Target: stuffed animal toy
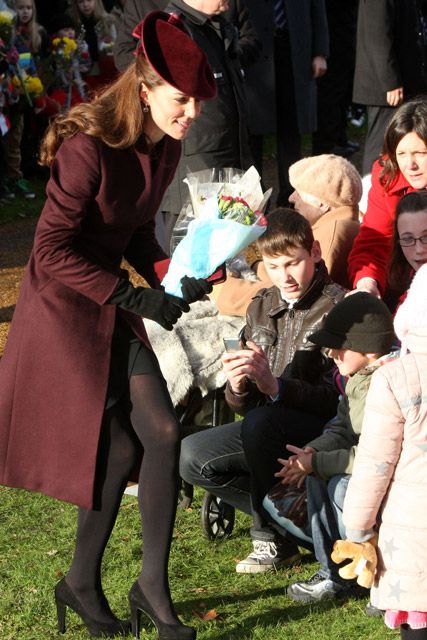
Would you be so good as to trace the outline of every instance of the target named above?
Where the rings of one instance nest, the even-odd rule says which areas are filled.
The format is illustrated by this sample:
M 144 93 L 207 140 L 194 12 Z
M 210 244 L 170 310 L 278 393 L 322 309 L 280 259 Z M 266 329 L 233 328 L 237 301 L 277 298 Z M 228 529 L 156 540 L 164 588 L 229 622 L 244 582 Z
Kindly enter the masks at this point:
M 352 579 L 357 578 L 357 583 L 361 586 L 368 589 L 372 586 L 374 579 L 377 563 L 376 545 L 378 537 L 376 535 L 368 541 L 362 543 L 358 543 L 347 540 L 337 540 L 334 544 L 331 556 L 332 560 L 338 564 L 349 558 L 353 561 L 338 570 L 338 574 L 345 579 Z

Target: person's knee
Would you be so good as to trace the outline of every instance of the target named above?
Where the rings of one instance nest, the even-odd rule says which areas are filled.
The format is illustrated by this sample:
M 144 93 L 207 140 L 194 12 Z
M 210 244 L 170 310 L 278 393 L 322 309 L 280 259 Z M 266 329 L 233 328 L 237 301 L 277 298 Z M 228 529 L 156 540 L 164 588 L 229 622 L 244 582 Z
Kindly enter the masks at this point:
M 249 457 L 250 457 L 260 451 L 260 447 L 265 441 L 269 424 L 264 412 L 262 410 L 254 409 L 246 415 L 242 423 L 241 434 L 244 452 Z
M 186 437 L 182 440 L 179 466 L 180 468 L 180 477 L 191 484 L 198 484 L 197 480 L 201 477 L 201 465 L 198 459 L 200 448 L 198 444 L 199 439 L 197 436 L 200 434 L 194 434 Z
M 180 426 L 173 416 L 168 419 L 163 421 L 163 422 L 159 436 L 162 447 L 167 448 L 173 450 L 179 448 L 181 436 L 180 435 Z M 157 441 L 157 435 L 156 438 Z

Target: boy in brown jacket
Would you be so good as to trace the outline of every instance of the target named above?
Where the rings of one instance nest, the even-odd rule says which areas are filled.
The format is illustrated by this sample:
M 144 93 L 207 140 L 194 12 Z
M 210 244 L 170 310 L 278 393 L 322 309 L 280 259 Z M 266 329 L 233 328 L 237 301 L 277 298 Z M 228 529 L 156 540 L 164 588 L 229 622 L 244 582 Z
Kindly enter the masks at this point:
M 191 435 L 182 441 L 180 470 L 182 478 L 191 484 L 203 487 L 228 504 L 253 515 L 254 525 L 251 532 L 254 550 L 236 566 L 237 572 L 248 573 L 265 572 L 299 559 L 298 549 L 275 534 L 274 530 L 265 524 L 262 512 L 262 499 L 274 482 L 274 473 L 281 468 L 276 459 L 282 455 L 285 442 L 293 442 L 299 446 L 320 434 L 325 423 L 336 414 L 338 392 L 332 379 L 333 361 L 322 353 L 321 349 L 307 340 L 307 335 L 320 328 L 326 315 L 345 294 L 345 290 L 331 281 L 321 257 L 320 245 L 314 239 L 309 222 L 295 210 L 279 209 L 269 214 L 267 229 L 258 242 L 264 265 L 274 285 L 260 291 L 249 306 L 242 335 L 242 349 L 222 356 L 227 380 L 226 399 L 230 407 L 245 419 Z

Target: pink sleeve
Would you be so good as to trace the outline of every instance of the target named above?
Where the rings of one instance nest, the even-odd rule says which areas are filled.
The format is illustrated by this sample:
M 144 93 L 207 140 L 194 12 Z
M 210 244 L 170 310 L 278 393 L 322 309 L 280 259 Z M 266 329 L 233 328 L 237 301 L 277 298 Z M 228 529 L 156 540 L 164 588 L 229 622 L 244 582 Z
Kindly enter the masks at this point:
M 385 365 L 374 373 L 367 396 L 362 430 L 352 471 L 352 475 L 345 498 L 343 515 L 343 519 L 346 529 L 356 531 L 365 531 L 371 529 L 374 525 L 383 500 L 386 494 L 402 449 L 403 429 L 404 419 L 398 403 L 389 383 L 389 379 L 384 373 L 389 365 Z

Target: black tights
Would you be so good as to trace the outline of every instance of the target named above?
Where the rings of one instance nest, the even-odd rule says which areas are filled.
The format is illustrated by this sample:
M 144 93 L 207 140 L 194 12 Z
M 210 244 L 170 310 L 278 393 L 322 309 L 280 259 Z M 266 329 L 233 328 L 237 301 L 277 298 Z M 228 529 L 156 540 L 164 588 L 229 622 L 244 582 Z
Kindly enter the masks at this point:
M 143 456 L 139 478 L 139 506 L 143 523 L 144 561 L 139 583 L 151 605 L 165 623 L 172 624 L 177 621 L 171 600 L 168 581 L 168 560 L 176 510 L 178 487 L 178 463 L 180 443 L 180 430 L 166 386 L 159 376 L 145 374 L 130 377 L 131 414 L 119 403 L 105 411 L 98 455 L 95 510 L 79 509 L 76 547 L 72 563 L 66 581 L 95 619 L 108 622 L 112 615 L 102 591 L 101 580 L 101 564 L 104 551 L 117 517 L 122 495 L 131 471 L 139 459 L 142 444 Z
M 415 629 L 411 629 L 408 625 L 404 624 L 405 625 L 401 625 L 400 630 L 401 640 L 427 640 L 427 628 Z

